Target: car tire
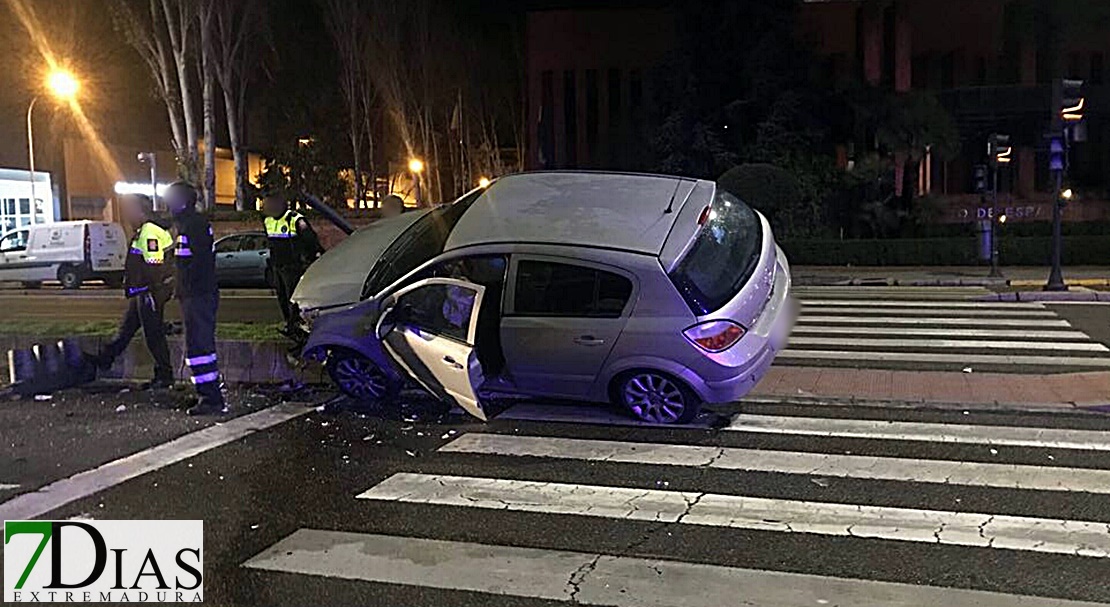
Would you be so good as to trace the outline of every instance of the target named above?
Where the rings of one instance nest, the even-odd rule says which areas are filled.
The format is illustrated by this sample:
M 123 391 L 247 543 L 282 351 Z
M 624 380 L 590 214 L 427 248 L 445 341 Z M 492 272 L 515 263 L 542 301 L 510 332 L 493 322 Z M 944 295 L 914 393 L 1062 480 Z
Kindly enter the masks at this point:
M 81 272 L 79 268 L 72 266 L 63 266 L 58 269 L 57 279 L 61 284 L 63 289 L 72 290 L 80 288 L 83 280 Z
M 667 373 L 650 369 L 638 369 L 624 372 L 615 377 L 611 385 L 610 396 L 614 404 L 620 407 L 639 420 L 647 423 L 663 425 L 690 423 L 700 413 L 701 399 L 684 382 Z
M 396 397 L 401 387 L 399 381 L 361 353 L 345 348 L 334 348 L 329 351 L 324 364 L 329 376 L 338 389 L 346 396 L 364 403 L 385 403 Z

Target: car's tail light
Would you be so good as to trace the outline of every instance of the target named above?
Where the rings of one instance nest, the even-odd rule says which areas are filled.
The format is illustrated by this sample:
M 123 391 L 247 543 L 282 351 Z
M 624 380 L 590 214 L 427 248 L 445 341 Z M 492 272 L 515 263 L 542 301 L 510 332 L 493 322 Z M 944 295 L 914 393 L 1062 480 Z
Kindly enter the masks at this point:
M 727 349 L 733 345 L 745 334 L 746 330 L 735 322 L 724 320 L 714 320 L 705 322 L 686 329 L 683 334 L 697 346 L 709 352 L 719 352 Z

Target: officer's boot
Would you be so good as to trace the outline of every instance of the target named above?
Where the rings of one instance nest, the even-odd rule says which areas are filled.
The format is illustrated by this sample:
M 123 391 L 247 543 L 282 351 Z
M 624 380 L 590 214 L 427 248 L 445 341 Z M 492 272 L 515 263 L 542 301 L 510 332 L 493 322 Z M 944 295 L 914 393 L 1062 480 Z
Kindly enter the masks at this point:
M 205 383 L 196 385 L 198 400 L 197 404 L 187 410 L 186 413 L 191 416 L 210 415 L 216 415 L 228 413 L 228 409 L 225 403 L 219 381 L 211 381 Z

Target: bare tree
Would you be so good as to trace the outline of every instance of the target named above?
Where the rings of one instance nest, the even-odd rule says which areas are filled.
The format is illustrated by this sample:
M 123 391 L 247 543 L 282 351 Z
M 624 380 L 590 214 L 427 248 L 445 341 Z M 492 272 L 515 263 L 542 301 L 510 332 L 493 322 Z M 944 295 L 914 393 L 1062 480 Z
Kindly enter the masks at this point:
M 327 27 L 340 60 L 340 87 L 347 106 L 348 136 L 352 152 L 356 208 L 364 198 L 363 177 L 361 165 L 362 154 L 361 149 L 364 135 L 369 136 L 371 165 L 373 167 L 373 134 L 369 127 L 367 99 L 372 99 L 371 86 L 369 81 L 367 57 L 370 53 L 366 41 L 369 32 L 367 11 L 358 0 L 320 0 Z M 370 183 L 375 181 L 374 172 L 371 168 Z
M 181 78 L 179 73 L 162 2 L 167 0 L 115 0 L 111 6 L 113 18 L 116 27 L 144 61 L 155 84 L 156 92 L 165 104 L 171 129 L 174 150 L 178 159 L 178 172 L 184 176 L 189 177 L 189 158 L 196 159 L 196 145 L 195 132 L 190 136 L 191 119 L 186 112 L 183 100 L 190 97 L 189 80 Z
M 160 0 L 164 19 L 165 28 L 167 32 L 177 77 L 186 139 L 188 143 L 185 156 L 181 161 L 185 168 L 185 178 L 195 182 L 197 174 L 197 160 L 198 136 L 195 121 L 194 96 L 192 92 L 192 81 L 189 77 L 190 57 L 193 52 L 194 37 L 192 31 L 196 24 L 196 11 L 197 3 L 191 0 Z
M 272 50 L 264 0 L 213 1 L 212 55 L 214 70 L 223 95 L 230 142 L 234 159 L 236 188 L 236 209 L 246 210 L 248 200 L 252 199 L 247 163 L 248 159 L 245 143 L 245 122 L 246 100 L 248 89 L 256 74 L 261 70 L 264 56 Z
M 212 36 L 214 4 L 215 0 L 201 0 L 198 6 L 198 20 L 200 39 L 199 68 L 199 78 L 202 83 L 202 110 L 204 129 L 204 157 L 203 192 L 204 208 L 210 209 L 216 207 L 216 189 L 215 92 L 214 55 Z

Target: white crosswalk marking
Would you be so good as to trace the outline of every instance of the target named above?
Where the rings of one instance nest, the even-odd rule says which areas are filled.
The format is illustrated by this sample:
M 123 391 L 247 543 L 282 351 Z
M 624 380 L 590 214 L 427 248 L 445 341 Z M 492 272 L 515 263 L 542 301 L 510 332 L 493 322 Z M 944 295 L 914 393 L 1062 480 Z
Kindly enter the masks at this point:
M 624 520 L 666 522 L 706 526 L 985 547 L 1097 557 L 1110 557 L 1110 530 L 1105 523 L 1012 516 L 764 498 L 732 495 L 462 476 L 397 473 L 357 497 L 363 499 L 608 518 Z
M 930 460 L 703 446 L 474 433 L 464 435 L 442 447 L 440 451 L 513 456 L 544 457 L 590 461 L 695 467 L 869 479 L 1037 490 L 1086 492 L 1110 494 L 1110 470 L 1101 470 L 940 460 Z
M 544 538 L 544 520 L 611 528 L 654 523 L 669 536 L 678 529 L 807 538 L 814 555 L 822 553 L 820 542 L 865 542 L 881 555 L 884 546 L 905 550 L 1000 551 L 1029 558 L 1110 559 L 1110 525 L 1098 509 L 1084 510 L 1090 517 L 1055 516 L 1043 507 L 1031 512 L 1024 501 L 975 500 L 980 506 L 961 511 L 958 501 L 938 501 L 939 485 L 958 486 L 964 498 L 977 492 L 1019 491 L 1066 500 L 1105 500 L 1110 493 L 1110 470 L 946 459 L 940 445 L 954 443 L 1018 448 L 1110 451 L 1110 431 L 752 414 L 737 414 L 712 445 L 482 432 L 466 433 L 444 444 L 418 469 L 402 469 L 352 496 L 367 508 L 440 508 L 445 520 L 479 519 L 491 529 L 489 540 L 450 541 L 407 531 L 400 536 L 346 529 L 301 528 L 242 564 L 256 570 L 581 604 L 638 607 L 669 605 L 714 606 L 744 603 L 761 606 L 808 607 L 813 605 L 894 606 L 945 605 L 1095 607 L 1092 603 L 807 574 L 796 562 L 790 572 L 731 566 L 735 560 L 687 562 L 691 557 L 659 557 L 657 547 L 636 553 L 637 542 L 612 554 L 572 548 L 505 545 L 496 532 L 498 517 L 529 516 L 527 531 Z M 898 484 L 898 503 L 881 503 L 888 490 L 845 498 L 845 492 L 798 494 L 797 482 L 749 488 L 750 476 L 727 476 L 754 472 L 778 474 L 815 481 L 801 486 L 827 487 L 830 478 Z M 827 436 L 872 441 L 857 453 L 823 452 L 824 442 L 805 443 L 805 451 L 751 448 L 747 439 L 767 433 L 790 437 Z M 674 489 L 645 481 L 631 470 L 650 471 L 649 478 L 683 478 L 673 471 L 713 471 L 711 477 L 687 474 Z M 636 428 L 625 431 L 643 436 L 655 429 Z M 529 478 L 514 477 L 516 468 L 530 470 Z M 914 456 L 885 456 L 893 448 Z M 620 479 L 609 486 L 602 478 Z
M 1094 603 L 1025 597 L 987 592 L 726 567 L 693 563 L 576 552 L 309 529 L 301 529 L 245 563 L 245 567 L 261 570 L 426 587 L 618 607 L 717 607 L 741 604 L 780 607 L 808 607 L 824 605 L 864 607 L 959 606 L 994 607 L 1100 607 Z
M 1085 430 L 930 423 L 898 421 L 737 414 L 725 430 L 734 431 L 893 440 L 904 440 L 949 443 L 980 444 L 995 446 L 1010 446 L 1110 451 L 1110 432 Z
M 811 287 L 796 292 L 801 310 L 787 347 L 775 361 L 781 365 L 844 365 L 873 368 L 902 368 L 908 363 L 957 370 L 972 364 L 989 371 L 1023 371 L 1034 365 L 1056 370 L 1110 368 L 1110 348 L 1092 339 L 1040 302 L 972 301 L 978 291 L 944 291 L 944 298 L 935 291 L 905 290 L 894 287 L 877 290 L 861 287 L 855 289 Z

